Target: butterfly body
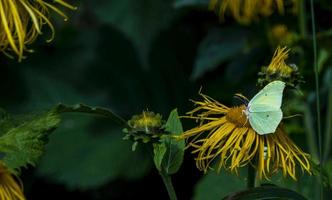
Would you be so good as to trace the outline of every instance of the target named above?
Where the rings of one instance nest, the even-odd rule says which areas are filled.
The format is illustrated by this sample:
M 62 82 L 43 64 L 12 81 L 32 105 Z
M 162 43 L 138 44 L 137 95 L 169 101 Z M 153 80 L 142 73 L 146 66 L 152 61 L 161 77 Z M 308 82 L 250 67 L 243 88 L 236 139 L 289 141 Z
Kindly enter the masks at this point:
M 282 99 L 283 91 L 285 87 L 285 83 L 281 81 L 273 81 L 267 85 L 252 98 L 248 104 L 244 112 L 248 119 L 251 126 L 259 135 L 263 135 L 276 132 L 275 131 L 282 119 L 283 115 L 281 108 Z

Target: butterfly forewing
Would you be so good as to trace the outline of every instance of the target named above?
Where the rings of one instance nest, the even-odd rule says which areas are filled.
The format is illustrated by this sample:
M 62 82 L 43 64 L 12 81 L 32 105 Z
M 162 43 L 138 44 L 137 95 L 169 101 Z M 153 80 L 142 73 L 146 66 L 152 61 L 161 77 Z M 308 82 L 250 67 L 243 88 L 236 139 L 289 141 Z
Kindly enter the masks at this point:
M 255 131 L 260 135 L 268 134 L 270 133 L 274 133 L 275 131 L 282 119 L 283 114 L 282 113 L 281 109 L 279 107 L 279 110 L 275 111 L 258 112 L 250 113 L 250 115 L 248 116 L 250 124 Z
M 282 98 L 283 91 L 285 87 L 285 83 L 281 81 L 274 81 L 267 85 L 258 93 L 252 98 L 248 105 L 249 111 L 250 112 L 258 112 L 275 111 L 281 108 Z

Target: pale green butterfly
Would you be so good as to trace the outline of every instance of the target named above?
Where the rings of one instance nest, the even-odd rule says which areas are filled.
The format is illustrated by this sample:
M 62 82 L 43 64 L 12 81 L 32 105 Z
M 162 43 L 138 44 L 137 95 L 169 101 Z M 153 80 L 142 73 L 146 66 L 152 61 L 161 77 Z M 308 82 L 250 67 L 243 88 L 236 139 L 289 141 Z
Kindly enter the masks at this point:
M 285 83 L 281 81 L 273 81 L 267 85 L 252 98 L 249 102 L 244 112 L 249 120 L 251 126 L 259 135 L 263 135 L 275 132 L 278 126 L 282 119 L 283 115 L 281 108 L 282 99 L 283 95 L 283 91 L 285 87 Z

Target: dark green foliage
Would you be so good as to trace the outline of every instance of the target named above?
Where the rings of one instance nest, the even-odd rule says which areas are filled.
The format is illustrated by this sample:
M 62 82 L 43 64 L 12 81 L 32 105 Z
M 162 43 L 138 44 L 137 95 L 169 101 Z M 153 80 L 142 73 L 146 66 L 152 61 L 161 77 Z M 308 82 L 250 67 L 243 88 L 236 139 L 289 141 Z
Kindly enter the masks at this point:
M 223 200 L 249 200 L 268 199 L 279 199 L 300 200 L 305 200 L 307 199 L 293 191 L 287 189 L 274 186 L 260 186 L 262 187 L 258 187 L 238 192 L 235 193 L 227 196 L 228 197 L 223 198 Z
M 61 104 L 60 104 L 54 109 L 59 113 L 81 113 L 85 114 L 98 115 L 103 117 L 108 118 L 112 121 L 118 123 L 119 126 L 125 127 L 127 126 L 127 122 L 121 117 L 116 114 L 110 110 L 106 108 L 96 107 L 91 107 L 87 105 L 81 104 L 74 105 L 72 106 Z
M 195 188 L 194 199 L 197 200 L 203 200 L 207 198 L 208 196 L 210 200 L 219 200 L 224 197 L 239 190 L 243 190 L 244 189 L 246 185 L 246 181 L 242 178 L 237 177 L 224 171 L 219 174 L 215 172 L 211 171 L 211 172 L 202 177 L 202 178 L 197 184 Z
M 97 187 L 119 178 L 130 180 L 140 178 L 146 174 L 150 164 L 150 156 L 142 154 L 144 149 L 139 149 L 135 152 L 131 152 L 131 143 L 127 141 L 122 141 L 122 136 L 121 129 L 117 128 L 113 128 L 98 134 L 94 136 L 91 132 L 92 118 L 75 116 L 71 115 L 66 117 L 61 126 L 50 139 L 51 141 L 47 148 L 46 154 L 41 161 L 38 169 L 39 175 L 48 176 L 57 182 L 62 183 L 72 188 L 78 188 L 87 189 Z M 135 163 L 134 167 L 129 163 Z
M 247 38 L 247 32 L 245 29 L 238 27 L 230 27 L 222 29 L 218 28 L 211 28 L 206 36 L 199 46 L 198 53 L 192 74 L 192 78 L 196 79 L 201 77 L 207 72 L 211 71 L 217 68 L 221 64 L 232 59 L 237 60 L 240 56 L 245 47 Z
M 233 98 L 233 94 L 239 92 L 250 98 L 258 91 L 257 80 L 261 67 L 269 65 L 275 49 L 275 42 L 269 37 L 271 29 L 275 24 L 283 24 L 296 34 L 297 40 L 290 43 L 291 53 L 287 64 L 296 64 L 304 81 L 294 93 L 285 94 L 288 100 L 282 105 L 286 116 L 300 113 L 304 116 L 284 120 L 287 132 L 299 147 L 310 154 L 312 159 L 317 162 L 317 142 L 313 69 L 309 6 L 304 17 L 306 32 L 301 32 L 300 15 L 285 14 L 280 16 L 276 13 L 267 18 L 261 17 L 248 26 L 241 26 L 227 14 L 223 22 L 215 13 L 208 11 L 208 0 L 100 0 L 93 1 L 83 0 L 79 1 L 68 1 L 80 7 L 77 12 L 68 12 L 70 20 L 64 23 L 61 18 L 55 23 L 56 37 L 52 43 L 45 44 L 44 40 L 48 35 L 49 30 L 45 29 L 42 36 L 31 47 L 35 53 L 27 54 L 27 58 L 20 63 L 1 55 L 0 104 L 4 110 L 0 110 L 0 157 L 13 174 L 23 172 L 23 180 L 28 199 L 40 199 L 39 189 L 46 187 L 55 199 L 82 197 L 70 196 L 72 190 L 82 193 L 79 189 L 85 190 L 83 199 L 167 199 L 167 193 L 161 193 L 162 183 L 156 169 L 172 174 L 175 189 L 183 199 L 220 199 L 232 193 L 244 190 L 246 185 L 246 173 L 237 177 L 224 170 L 218 175 L 212 171 L 205 175 L 196 169 L 194 155 L 189 147 L 184 157 L 184 141 L 179 141 L 172 137 L 196 125 L 188 120 L 177 118 L 194 107 L 187 99 L 197 99 L 197 93 L 202 86 L 204 93 L 229 106 L 241 104 Z M 331 154 L 332 134 L 332 95 L 331 22 L 332 3 L 328 0 L 315 0 L 318 37 L 318 64 L 321 81 L 324 163 L 324 177 L 327 196 L 331 194 L 332 168 Z M 122 130 L 131 116 L 144 110 L 153 111 L 169 117 L 166 124 L 165 135 L 153 145 L 153 152 L 148 144 L 139 144 L 133 153 L 132 142 L 123 140 L 124 134 Z M 311 176 L 303 175 L 299 172 L 298 182 L 277 175 L 265 183 L 279 185 L 278 192 L 293 190 L 309 199 L 318 199 L 318 172 Z M 267 195 L 261 188 L 248 194 Z M 26 171 L 28 165 L 36 165 L 35 170 L 31 167 Z M 15 113 L 35 113 L 21 116 Z M 169 112 L 177 106 L 178 111 Z
M 94 7 L 94 11 L 101 21 L 114 26 L 117 29 L 121 31 L 132 41 L 135 46 L 135 50 L 139 54 L 144 66 L 147 67 L 148 63 L 148 55 L 150 52 L 150 46 L 152 42 L 161 30 L 165 29 L 171 21 L 175 13 L 171 6 L 172 6 L 172 0 L 157 1 L 153 0 L 120 0 L 122 1 L 114 0 L 98 0 Z

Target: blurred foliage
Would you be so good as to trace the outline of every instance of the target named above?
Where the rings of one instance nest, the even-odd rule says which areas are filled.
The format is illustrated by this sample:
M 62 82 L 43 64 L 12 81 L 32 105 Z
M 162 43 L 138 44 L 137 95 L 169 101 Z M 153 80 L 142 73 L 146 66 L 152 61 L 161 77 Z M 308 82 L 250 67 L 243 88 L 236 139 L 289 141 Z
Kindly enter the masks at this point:
M 118 178 L 131 179 L 140 178 L 146 174 L 150 164 L 148 155 L 147 157 L 140 151 L 135 154 L 131 152 L 131 143 L 122 140 L 122 136 L 119 129 L 111 129 L 103 133 L 100 131 L 97 136 L 93 137 L 91 128 L 89 128 L 91 121 L 91 117 L 65 116 L 68 118 L 50 139 L 50 143 L 48 146 L 47 151 L 40 164 L 38 170 L 39 174 L 43 176 L 49 176 L 54 180 L 58 182 L 63 183 L 72 188 L 78 188 L 86 189 L 100 186 L 108 182 Z M 136 163 L 134 168 L 128 163 Z
M 263 18 L 249 26 L 240 26 L 229 17 L 222 23 L 215 14 L 207 10 L 208 0 L 103 0 L 91 1 L 69 1 L 80 8 L 70 15 L 70 21 L 64 22 L 58 17 L 56 37 L 52 43 L 44 44 L 44 39 L 48 37 L 49 30 L 44 30 L 44 37 L 31 46 L 35 51 L 20 63 L 1 55 L 1 69 L 0 88 L 2 92 L 1 107 L 13 114 L 36 112 L 34 116 L 44 113 L 60 103 L 71 105 L 81 103 L 108 108 L 127 120 L 133 115 L 147 109 L 168 116 L 172 109 L 177 107 L 180 116 L 193 107 L 188 100 L 196 97 L 198 90 L 202 85 L 204 93 L 230 105 L 240 103 L 232 99 L 233 93 L 240 92 L 249 97 L 256 93 L 257 74 L 261 67 L 269 64 L 276 46 L 277 39 L 287 44 L 292 50 L 288 61 L 297 65 L 305 81 L 299 91 L 286 95 L 297 98 L 283 103 L 287 114 L 303 114 L 303 117 L 289 119 L 285 121 L 287 131 L 298 146 L 310 153 L 315 160 L 317 156 L 317 140 L 315 116 L 314 80 L 312 63 L 311 32 L 309 26 L 310 14 L 308 10 L 303 16 L 283 15 L 273 15 L 268 18 Z M 54 199 L 70 195 L 74 191 L 82 192 L 85 199 L 131 199 L 133 196 L 120 196 L 127 192 L 137 198 L 155 198 L 161 190 L 162 182 L 155 171 L 151 149 L 144 145 L 140 146 L 135 152 L 131 152 L 131 142 L 123 140 L 122 127 L 110 120 L 99 116 L 63 113 L 62 123 L 50 138 L 46 151 L 35 171 L 23 171 L 23 179 L 28 199 L 38 199 L 40 194 L 32 189 L 44 186 L 52 187 L 56 184 L 67 186 L 59 192 L 55 189 L 51 191 Z M 319 65 L 321 80 L 322 114 L 324 138 L 324 160 L 327 164 L 326 171 L 331 180 L 332 105 L 331 52 L 332 34 L 331 23 L 332 3 L 327 0 L 316 0 L 319 55 Z M 180 170 L 174 176 L 176 190 L 183 193 L 185 199 L 220 199 L 230 193 L 244 189 L 245 185 L 244 175 L 239 178 L 224 172 L 218 175 L 212 172 L 204 176 L 201 172 L 186 164 L 180 168 L 175 166 L 173 172 Z M 296 182 L 275 177 L 270 183 L 296 191 L 310 199 L 316 199 L 318 181 L 316 176 L 303 176 Z M 11 131 L 13 135 L 22 126 L 30 127 L 40 123 L 39 117 L 14 126 L 0 123 L 3 132 Z M 274 38 L 281 35 L 271 33 L 275 25 L 283 24 L 291 34 L 283 33 L 287 38 Z M 57 121 L 50 120 L 38 133 L 43 134 L 57 125 Z M 185 130 L 192 126 L 188 121 L 183 120 Z M 194 160 L 188 148 L 186 159 Z M 167 199 L 167 192 L 163 191 L 162 199 Z M 8 161 L 16 169 L 16 161 Z M 162 164 L 163 157 L 154 161 Z M 326 187 L 326 193 L 330 195 L 331 189 Z M 301 20 L 305 22 L 303 32 Z M 34 178 L 38 182 L 28 182 Z M 309 7 L 305 0 L 306 11 Z M 30 159 L 29 154 L 23 158 Z M 36 162 L 33 155 L 31 161 Z
M 240 178 L 228 173 L 224 173 L 218 174 L 215 172 L 210 172 L 201 179 L 197 184 L 195 188 L 194 199 L 197 200 L 203 200 L 207 197 L 212 200 L 216 200 L 219 199 L 239 190 L 243 190 L 246 186 L 246 180 L 242 178 Z M 242 172 L 241 174 L 245 176 L 247 174 Z

